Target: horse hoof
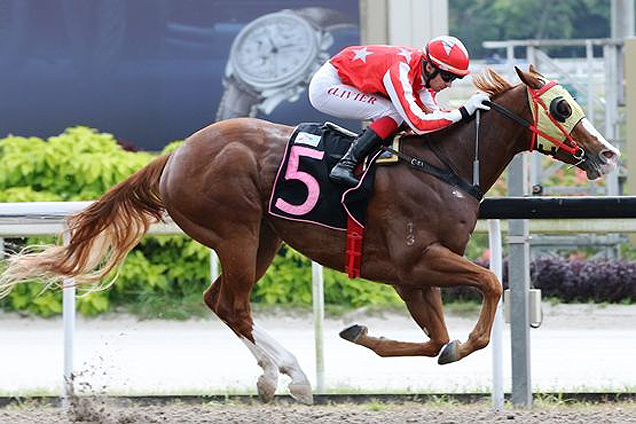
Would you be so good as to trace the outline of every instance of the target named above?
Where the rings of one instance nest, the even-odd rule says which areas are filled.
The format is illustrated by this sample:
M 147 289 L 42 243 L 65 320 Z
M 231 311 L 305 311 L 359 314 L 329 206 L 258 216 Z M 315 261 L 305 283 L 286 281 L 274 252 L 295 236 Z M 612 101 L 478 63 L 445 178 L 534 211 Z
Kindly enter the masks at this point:
M 443 365 L 441 364 L 446 364 L 454 362 L 460 359 L 459 356 L 459 347 L 460 343 L 459 340 L 455 340 L 450 343 L 446 345 L 444 349 L 440 355 L 438 359 L 438 364 Z
M 313 405 L 313 397 L 311 385 L 308 383 L 304 384 L 289 384 L 288 386 L 291 396 L 296 400 L 304 404 L 309 405 Z
M 351 342 L 355 342 L 360 336 L 366 334 L 368 330 L 367 327 L 359 325 L 353 325 L 343 330 L 339 333 L 340 337 Z
M 257 384 L 257 390 L 260 398 L 262 402 L 267 403 L 271 401 L 274 397 L 275 392 L 278 385 L 272 383 L 265 375 L 259 377 Z

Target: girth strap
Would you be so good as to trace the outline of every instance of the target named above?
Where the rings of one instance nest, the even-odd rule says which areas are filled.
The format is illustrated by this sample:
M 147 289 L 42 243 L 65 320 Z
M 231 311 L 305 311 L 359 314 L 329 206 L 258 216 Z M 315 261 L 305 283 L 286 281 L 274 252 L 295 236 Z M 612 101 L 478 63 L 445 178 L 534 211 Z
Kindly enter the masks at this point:
M 464 191 L 479 201 L 483 198 L 483 194 L 481 190 L 478 186 L 472 185 L 457 175 L 454 171 L 442 169 L 419 158 L 410 156 L 389 147 L 383 145 L 382 149 L 390 152 L 406 162 L 414 169 L 430 174 L 447 183 Z

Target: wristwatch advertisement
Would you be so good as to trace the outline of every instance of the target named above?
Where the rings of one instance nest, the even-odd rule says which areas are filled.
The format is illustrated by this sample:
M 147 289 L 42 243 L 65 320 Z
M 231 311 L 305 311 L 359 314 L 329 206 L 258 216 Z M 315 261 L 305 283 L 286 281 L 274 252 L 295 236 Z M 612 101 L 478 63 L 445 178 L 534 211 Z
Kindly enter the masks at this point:
M 331 33 L 334 29 L 352 26 L 341 12 L 321 7 L 310 7 L 299 9 L 287 9 L 261 16 L 248 24 L 240 31 L 233 41 L 223 81 L 223 93 L 216 116 L 216 121 L 236 117 L 255 117 L 260 113 L 268 115 L 284 100 L 295 102 L 305 90 L 313 74 L 331 55 L 326 50 L 333 44 L 334 39 Z

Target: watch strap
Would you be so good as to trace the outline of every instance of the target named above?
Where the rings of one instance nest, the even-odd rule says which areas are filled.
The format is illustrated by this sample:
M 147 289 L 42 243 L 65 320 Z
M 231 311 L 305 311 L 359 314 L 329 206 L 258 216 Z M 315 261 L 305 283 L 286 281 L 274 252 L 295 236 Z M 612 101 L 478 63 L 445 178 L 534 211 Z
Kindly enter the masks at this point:
M 338 27 L 347 26 L 353 26 L 348 16 L 339 11 L 333 9 L 322 7 L 305 7 L 307 8 L 302 8 L 290 10 L 292 12 L 300 16 L 316 26 L 316 27 L 325 31 L 329 31 Z
M 232 75 L 225 80 L 225 88 L 216 115 L 216 121 L 238 117 L 256 117 L 256 107 L 261 97 L 256 93 L 240 84 Z

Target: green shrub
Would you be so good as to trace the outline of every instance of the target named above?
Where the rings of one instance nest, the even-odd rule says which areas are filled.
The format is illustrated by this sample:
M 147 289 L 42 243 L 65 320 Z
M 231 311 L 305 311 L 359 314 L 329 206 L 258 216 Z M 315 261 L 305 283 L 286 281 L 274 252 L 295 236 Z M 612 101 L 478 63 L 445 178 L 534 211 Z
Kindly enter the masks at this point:
M 8 136 L 0 141 L 0 191 L 11 189 L 30 189 L 38 194 L 37 200 L 66 201 L 92 200 L 98 197 L 113 186 L 147 164 L 154 156 L 144 152 L 129 152 L 123 149 L 110 134 L 101 133 L 86 127 L 68 128 L 64 133 L 50 138 L 46 141 L 33 137 Z M 3 193 L 3 201 L 24 201 L 18 198 L 12 198 Z
M 310 260 L 300 254 L 289 247 L 284 246 L 276 257 L 268 270 L 255 287 L 252 293 L 252 301 L 268 304 L 310 305 L 312 301 L 312 272 Z M 329 269 L 324 269 L 324 289 L 325 303 L 332 304 L 346 305 L 354 307 L 377 304 L 394 304 L 400 302 L 399 298 L 393 288 L 385 285 L 373 283 L 362 279 L 350 280 L 345 274 Z

